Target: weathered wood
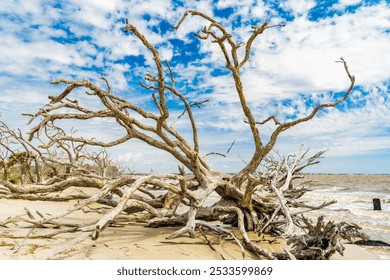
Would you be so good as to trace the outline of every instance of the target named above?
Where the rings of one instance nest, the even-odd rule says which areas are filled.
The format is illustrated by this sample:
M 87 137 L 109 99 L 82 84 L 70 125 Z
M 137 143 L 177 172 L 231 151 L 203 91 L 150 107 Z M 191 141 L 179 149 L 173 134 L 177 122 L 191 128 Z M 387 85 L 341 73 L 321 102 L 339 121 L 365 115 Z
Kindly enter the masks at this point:
M 355 85 L 355 77 L 350 74 L 346 61 L 340 59 L 350 83 L 344 94 L 333 102 L 320 104 L 308 111 L 307 115 L 293 120 L 281 121 L 275 116 L 271 116 L 262 121 L 258 122 L 247 101 L 246 91 L 241 76 L 241 69 L 249 60 L 255 39 L 269 28 L 283 25 L 269 26 L 267 21 L 256 27 L 246 43 L 236 43 L 232 35 L 216 20 L 199 11 L 188 10 L 173 28 L 178 29 L 188 15 L 199 17 L 207 24 L 197 36 L 201 40 L 212 40 L 221 51 L 227 69 L 230 73 L 239 104 L 246 119 L 244 125 L 249 125 L 254 148 L 252 155 L 241 171 L 233 175 L 213 170 L 206 160 L 206 156 L 220 153 L 210 152 L 203 155 L 199 146 L 198 131 L 192 110 L 208 101 L 191 102 L 175 86 L 173 71 L 168 62 L 164 65 L 157 50 L 137 28 L 126 20 L 125 32 L 134 36 L 152 56 L 155 67 L 154 75 L 147 73 L 142 87 L 153 91 L 151 99 L 158 110 L 151 112 L 113 93 L 108 80 L 101 76 L 106 86 L 102 88 L 88 80 L 78 81 L 59 79 L 51 83 L 65 86 L 61 94 L 48 97 L 51 101 L 33 114 L 25 114 L 30 117 L 29 124 L 35 123 L 29 132 L 29 141 L 24 139 L 20 130 L 13 131 L 0 121 L 0 148 L 6 152 L 0 154 L 0 163 L 6 178 L 0 180 L 2 197 L 25 199 L 59 201 L 69 199 L 81 199 L 57 215 L 39 214 L 39 218 L 26 209 L 26 214 L 0 221 L 0 226 L 28 224 L 37 232 L 41 228 L 56 228 L 58 233 L 82 230 L 82 234 L 52 253 L 49 258 L 57 255 L 89 237 L 95 241 L 106 227 L 136 221 L 152 227 L 172 225 L 181 226 L 167 238 L 171 239 L 186 234 L 193 238 L 199 226 L 210 229 L 214 227 L 199 224 L 199 220 L 227 223 L 238 228 L 242 236 L 233 238 L 239 245 L 245 258 L 244 248 L 266 259 L 325 259 L 337 251 L 342 253 L 341 239 L 359 237 L 359 229 L 352 225 L 330 222 L 324 223 L 322 217 L 314 227 L 306 218 L 300 218 L 297 214 L 322 208 L 334 202 L 326 202 L 316 207 L 297 201 L 308 189 L 294 187 L 294 180 L 301 177 L 301 171 L 306 167 L 318 163 L 324 152 L 308 156 L 308 150 L 301 149 L 298 155 L 284 157 L 271 153 L 281 133 L 299 124 L 313 119 L 322 108 L 335 107 L 347 98 Z M 124 143 L 132 139 L 136 139 L 171 155 L 179 164 L 179 174 L 124 175 L 119 172 L 112 163 L 104 149 Z M 116 123 L 126 134 L 107 143 L 94 138 L 89 139 L 67 132 L 53 124 L 61 120 L 86 120 L 102 119 Z M 293 246 L 292 250 L 286 249 L 284 253 L 273 255 L 249 239 L 247 231 L 264 232 L 285 236 Z M 186 114 L 191 125 L 192 137 L 185 137 L 176 130 L 172 121 L 167 100 L 172 96 L 186 108 L 179 118 Z M 60 220 L 78 210 L 83 210 L 95 203 L 104 204 L 108 208 L 94 211 L 101 216 L 90 225 L 64 223 Z M 99 110 L 81 106 L 79 100 L 72 100 L 68 97 L 77 89 L 82 89 L 91 98 L 95 98 L 101 105 Z M 73 195 L 63 198 L 59 196 L 64 190 L 71 188 L 94 188 L 94 194 L 85 197 Z M 11 154 L 18 162 L 21 172 L 20 183 L 9 180 L 11 170 L 9 159 Z M 266 138 L 268 142 L 263 142 L 263 133 L 258 127 L 273 119 L 275 127 Z M 210 207 L 205 205 L 208 198 L 216 193 L 220 196 L 219 201 Z M 95 154 L 87 151 L 86 146 L 100 147 L 104 150 Z M 35 138 L 43 144 L 37 148 L 30 143 Z M 213 229 L 214 233 L 224 235 L 227 231 Z M 299 231 L 307 231 L 305 235 L 295 235 Z M 299 208 L 299 212 L 292 212 L 291 208 Z M 244 45 L 245 49 L 243 53 L 238 49 Z M 40 138 L 43 133 L 45 142 Z M 40 184 L 31 184 L 36 180 Z
M 292 246 L 292 250 L 288 253 L 287 252 L 274 254 L 278 259 L 291 259 L 290 253 L 297 259 L 311 260 L 322 259 L 329 259 L 335 252 L 339 252 L 342 256 L 345 247 L 341 244 L 339 236 L 339 226 L 332 222 L 324 223 L 324 217 L 322 216 L 318 218 L 316 225 L 312 225 L 309 220 L 305 219 L 303 220 L 307 226 L 309 231 L 306 234 L 293 236 L 289 238 L 287 244 Z
M 379 198 L 373 198 L 373 206 L 374 210 L 382 210 L 381 207 L 381 202 Z

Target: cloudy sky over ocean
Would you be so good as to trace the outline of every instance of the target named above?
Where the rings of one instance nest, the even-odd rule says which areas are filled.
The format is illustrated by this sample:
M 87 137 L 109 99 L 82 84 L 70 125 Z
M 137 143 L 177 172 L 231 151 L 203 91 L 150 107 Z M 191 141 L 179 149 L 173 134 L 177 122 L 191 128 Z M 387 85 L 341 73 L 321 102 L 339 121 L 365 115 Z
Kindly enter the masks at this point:
M 236 42 L 246 41 L 252 33 L 252 26 L 268 21 L 272 25 L 287 24 L 283 27 L 267 29 L 254 43 L 251 60 L 242 69 L 244 88 L 249 103 L 258 121 L 275 114 L 281 121 L 306 116 L 315 105 L 339 98 L 349 86 L 349 80 L 341 64 L 334 62 L 342 56 L 347 62 L 351 73 L 356 76 L 356 86 L 346 102 L 334 109 L 321 111 L 312 121 L 298 126 L 281 135 L 276 150 L 283 154 L 296 153 L 302 144 L 313 151 L 328 150 L 321 164 L 310 170 L 314 172 L 341 173 L 390 173 L 390 5 L 385 1 L 361 1 L 357 0 L 323 1 L 296 0 L 286 1 L 273 1 L 231 0 L 209 1 L 107 0 L 103 1 L 85 0 L 56 1 L 52 0 L 0 0 L 0 107 L 1 119 L 11 127 L 28 131 L 27 119 L 20 114 L 26 112 L 33 113 L 48 102 L 47 95 L 58 95 L 64 90 L 64 85 L 51 85 L 50 81 L 60 78 L 80 80 L 88 79 L 104 87 L 104 82 L 99 79 L 102 73 L 110 82 L 113 93 L 126 98 L 150 111 L 158 111 L 151 100 L 151 92 L 139 87 L 145 73 L 155 73 L 152 57 L 135 36 L 124 32 L 126 18 L 139 29 L 158 50 L 162 59 L 169 60 L 175 75 L 176 86 L 191 102 L 211 100 L 200 109 L 194 109 L 195 118 L 198 123 L 202 153 L 217 152 L 224 153 L 235 139 L 235 144 L 226 158 L 211 156 L 207 158 L 215 169 L 232 172 L 240 170 L 253 151 L 250 131 L 244 120 L 232 79 L 225 67 L 223 56 L 217 45 L 208 40 L 201 41 L 193 35 L 207 23 L 198 17 L 189 17 L 178 30 L 172 29 L 187 9 L 195 9 L 215 18 L 231 32 Z M 130 141 L 110 150 L 114 158 L 138 172 L 160 171 L 177 171 L 177 162 L 163 152 L 148 147 L 137 141 Z M 124 132 L 113 121 L 100 119 L 74 123 L 57 123 L 68 129 L 75 126 L 81 136 L 107 140 L 122 136 Z M 172 96 L 167 96 L 171 114 L 170 123 L 190 140 L 192 135 L 187 118 L 174 122 L 184 109 L 183 105 Z M 71 95 L 92 108 L 98 108 L 100 103 L 81 92 Z M 266 139 L 274 126 L 270 124 L 258 127 Z

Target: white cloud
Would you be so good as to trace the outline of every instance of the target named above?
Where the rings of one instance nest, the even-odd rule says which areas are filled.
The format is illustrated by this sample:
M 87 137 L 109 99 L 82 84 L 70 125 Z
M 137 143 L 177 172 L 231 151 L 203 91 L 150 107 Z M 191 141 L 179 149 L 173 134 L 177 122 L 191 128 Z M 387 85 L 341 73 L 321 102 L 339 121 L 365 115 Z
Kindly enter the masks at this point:
M 258 95 L 272 93 L 276 97 L 278 93 L 299 92 L 312 92 L 332 90 L 344 90 L 348 85 L 348 80 L 341 65 L 337 65 L 333 62 L 343 55 L 348 62 L 351 72 L 356 75 L 358 85 L 370 85 L 387 80 L 390 72 L 390 58 L 387 54 L 387 47 L 390 43 L 390 36 L 382 31 L 390 26 L 389 18 L 390 8 L 383 4 L 372 7 L 363 7 L 354 14 L 347 14 L 321 20 L 315 23 L 303 18 L 299 18 L 289 23 L 280 31 L 273 29 L 268 30 L 254 45 L 254 53 L 251 64 L 258 70 L 254 71 L 250 67 L 243 75 L 249 74 L 251 81 L 265 79 L 269 80 L 268 84 L 261 84 L 254 92 Z M 268 87 L 276 84 L 276 88 Z
M 112 24 L 112 19 L 109 15 L 117 10 L 122 8 L 123 1 L 119 0 L 101 1 L 87 0 L 71 0 L 69 4 L 71 4 L 73 8 L 70 18 L 76 22 L 92 25 L 97 28 L 105 30 L 105 29 L 109 29 Z
M 363 1 L 361 0 L 339 0 L 336 4 L 332 5 L 332 9 L 343 11 L 346 7 L 360 4 Z
M 363 96 L 356 91 L 352 93 L 351 98 L 355 105 L 362 104 L 358 107 L 343 112 L 334 108 L 324 115 L 317 117 L 308 123 L 302 124 L 286 132 L 286 138 L 293 139 L 295 143 L 301 142 L 309 144 L 320 149 L 329 149 L 327 155 L 332 156 L 367 154 L 372 152 L 390 149 L 390 110 L 389 99 L 383 97 L 388 89 L 385 87 L 376 87 L 368 94 Z
M 3 0 L 1 4 L 2 11 L 8 13 L 13 13 L 15 12 L 21 14 L 25 14 L 29 13 L 36 14 L 41 14 L 43 6 L 42 0 L 34 0 L 26 1 L 28 2 L 23 1 L 23 5 L 20 0 Z
M 316 2 L 312 0 L 289 0 L 281 2 L 280 6 L 284 9 L 290 11 L 295 16 L 306 16 L 309 10 L 313 8 L 316 4 Z
M 251 16 L 257 18 L 262 19 L 264 20 L 266 16 L 269 9 L 264 3 L 264 1 L 255 1 L 255 3 L 256 3 L 254 7 L 251 11 Z
M 105 73 L 104 73 L 108 80 L 113 87 L 115 91 L 119 91 L 124 90 L 128 88 L 128 81 L 124 75 L 125 72 L 129 70 L 130 66 L 127 64 L 112 64 L 110 68 L 106 69 Z
M 48 99 L 43 96 L 41 92 L 35 89 L 26 88 L 23 90 L 19 87 L 20 88 L 15 88 L 4 91 L 2 93 L 0 97 L 0 102 L 2 102 L 10 104 L 20 103 L 27 104 L 43 104 L 43 103 L 48 101 Z
M 255 42 L 252 60 L 244 69 L 242 74 L 248 100 L 252 105 L 263 104 L 273 99 L 278 100 L 293 98 L 296 108 L 279 106 L 276 112 L 283 120 L 283 115 L 294 114 L 306 115 L 309 111 L 304 101 L 297 99 L 299 93 L 313 93 L 313 99 L 324 100 L 328 98 L 326 91 L 342 91 L 348 89 L 349 81 L 342 65 L 334 63 L 341 55 L 347 60 L 351 72 L 356 75 L 358 84 L 368 89 L 389 79 L 390 70 L 386 47 L 389 43 L 388 33 L 383 33 L 389 26 L 389 7 L 382 3 L 376 6 L 359 8 L 354 14 L 346 14 L 313 22 L 303 17 L 297 18 L 281 30 L 273 29 L 268 30 Z M 389 148 L 389 139 L 384 132 L 387 128 L 379 129 L 388 121 L 385 116 L 390 115 L 388 106 L 378 110 L 381 97 L 386 91 L 376 96 L 373 91 L 370 95 L 370 103 L 344 113 L 335 109 L 309 123 L 298 126 L 281 137 L 280 149 L 285 147 L 288 152 L 293 152 L 291 144 L 296 150 L 303 142 L 312 147 L 331 149 L 327 156 L 365 154 Z M 242 121 L 243 117 L 231 77 L 211 77 L 208 70 L 200 72 L 190 68 L 195 76 L 197 74 L 205 79 L 201 86 L 214 88 L 214 92 L 209 96 L 215 101 L 196 113 L 200 128 L 212 127 L 226 133 L 231 132 L 231 139 L 241 139 L 241 141 L 250 141 L 250 133 Z M 208 54 L 206 60 L 212 62 L 214 66 L 223 64 L 222 56 L 214 43 L 202 42 L 201 51 Z M 302 2 L 290 7 L 298 14 L 305 14 L 312 6 L 311 2 Z M 265 118 L 272 110 L 264 106 L 263 111 L 255 114 Z M 264 131 L 267 135 L 273 126 L 269 126 Z M 366 97 L 354 101 L 363 103 Z M 274 42 L 276 47 L 269 48 Z M 223 2 L 227 6 L 233 3 Z M 352 94 L 351 99 L 356 98 Z
M 121 8 L 123 1 L 119 0 L 102 1 L 88 0 L 73 0 L 69 1 L 72 2 L 76 5 L 81 7 L 85 7 L 95 11 L 95 12 L 98 11 L 104 13 L 112 12 L 119 8 Z
M 168 172 L 177 171 L 178 164 L 173 157 L 169 154 L 165 152 L 149 146 L 134 139 L 133 139 L 125 143 L 117 146 L 108 151 L 115 153 L 113 154 L 117 155 L 114 159 L 123 164 L 131 169 L 136 172 Z
M 386 96 L 388 89 L 384 83 L 390 79 L 390 57 L 387 52 L 390 41 L 390 6 L 384 2 L 370 6 L 363 5 L 353 12 L 313 21 L 306 18 L 315 1 L 282 1 L 281 7 L 296 17 L 283 28 L 269 29 L 254 42 L 251 60 L 242 70 L 242 78 L 248 101 L 254 110 L 256 117 L 262 119 L 271 113 L 277 113 L 282 120 L 285 115 L 306 114 L 309 110 L 301 94 L 312 95 L 322 100 L 329 98 L 327 92 L 344 90 L 350 85 L 341 64 L 334 63 L 341 55 L 347 60 L 351 73 L 356 75 L 358 84 L 371 93 L 365 96 L 357 91 L 350 97 L 357 108 L 345 111 L 334 110 L 288 132 L 281 140 L 280 148 L 298 147 L 303 142 L 313 147 L 330 148 L 329 155 L 368 153 L 382 149 L 389 149 L 388 127 L 390 112 Z M 2 12 L 13 14 L 18 20 L 0 19 L 0 29 L 2 41 L 0 45 L 0 70 L 13 78 L 6 80 L 0 76 L 1 92 L 0 96 L 1 108 L 18 111 L 19 107 L 9 106 L 24 94 L 21 106 L 25 112 L 24 102 L 36 105 L 46 103 L 47 95 L 62 90 L 45 84 L 54 77 L 99 79 L 99 73 L 94 73 L 93 66 L 100 67 L 116 91 L 128 90 L 130 85 L 123 72 L 138 75 L 146 69 L 134 69 L 126 62 L 115 62 L 129 55 L 141 55 L 146 57 L 147 64 L 154 65 L 150 55 L 134 35 L 123 33 L 125 17 L 129 19 L 158 49 L 163 59 L 173 59 L 181 53 L 176 49 L 172 49 L 167 40 L 177 38 L 187 43 L 197 40 L 191 33 L 197 32 L 205 25 L 205 21 L 197 17 L 188 17 L 178 31 L 169 30 L 164 36 L 157 28 L 161 19 L 175 25 L 186 9 L 196 9 L 213 16 L 213 1 L 186 1 L 186 7 L 178 7 L 174 1 L 141 0 L 127 1 L 118 0 L 110 1 L 74 0 L 62 3 L 63 9 L 53 7 L 54 1 L 16 1 L 6 0 L 1 3 Z M 237 151 L 244 157 L 252 152 L 251 137 L 248 127 L 243 122 L 244 115 L 241 111 L 232 80 L 229 76 L 211 76 L 213 68 L 224 67 L 223 57 L 217 45 L 203 40 L 200 49 L 186 50 L 205 56 L 204 60 L 182 61 L 174 67 L 176 81 L 178 86 L 185 90 L 185 81 L 192 87 L 194 78 L 198 78 L 197 90 L 185 92 L 191 101 L 200 100 L 210 97 L 210 101 L 202 110 L 194 109 L 199 126 L 204 152 L 221 151 L 237 138 Z M 219 9 L 230 7 L 234 8 L 234 14 L 227 19 L 219 19 L 233 34 L 237 41 L 249 37 L 252 31 L 245 20 L 270 20 L 275 23 L 283 21 L 264 1 L 244 0 L 240 1 L 222 0 L 216 4 Z M 145 169 L 157 157 L 170 168 L 176 169 L 176 162 L 159 151 L 148 154 L 137 143 L 119 149 L 123 161 L 133 161 Z M 191 140 L 188 121 L 183 118 L 175 126 Z M 340 1 L 330 9 L 343 10 L 362 1 Z M 142 104 L 148 96 L 140 96 L 131 91 L 131 97 L 134 102 Z M 243 26 L 230 26 L 238 14 L 242 17 Z M 101 123 L 93 123 L 94 130 L 86 131 L 86 135 L 93 136 Z M 293 99 L 294 105 L 281 105 L 280 100 Z M 240 165 L 233 160 L 226 165 L 226 169 Z M 261 128 L 265 134 L 269 134 L 272 124 Z M 182 111 L 175 107 L 172 116 L 177 115 Z M 79 41 L 78 36 L 86 36 L 91 39 Z M 216 159 L 209 159 L 217 166 L 220 162 Z M 98 103 L 85 103 L 95 107 Z
M 258 103 L 271 98 L 281 99 L 288 97 L 292 98 L 301 92 L 317 92 L 333 90 L 341 91 L 348 87 L 349 82 L 342 65 L 334 63 L 342 56 L 346 59 L 350 67 L 351 72 L 356 75 L 358 84 L 368 86 L 388 79 L 390 63 L 386 47 L 390 42 L 389 33 L 383 33 L 389 26 L 389 16 L 390 10 L 384 3 L 371 7 L 362 7 L 354 14 L 346 14 L 313 22 L 305 18 L 298 18 L 281 29 L 269 29 L 255 41 L 251 60 L 243 70 L 244 87 L 247 91 L 247 99 L 254 103 Z M 217 91 L 212 95 L 224 101 L 236 102 L 237 98 L 231 80 L 221 77 L 215 78 L 209 76 L 210 71 L 197 74 L 205 79 L 204 86 L 214 87 Z M 202 40 L 200 52 L 208 55 L 204 62 L 210 62 L 216 67 L 224 65 L 224 59 L 217 45 Z M 234 30 L 234 36 L 238 30 L 240 37 L 249 36 L 249 28 Z M 222 2 L 226 5 L 232 3 Z
M 168 47 L 162 47 L 164 48 L 159 48 L 159 52 L 161 60 L 164 61 L 166 60 L 169 61 L 172 59 L 173 55 L 173 53 L 172 48 Z
M 209 0 L 193 1 L 189 1 L 187 0 L 186 3 L 186 9 L 193 9 L 197 10 L 206 14 L 206 15 L 213 16 L 213 1 Z
M 124 154 L 119 154 L 117 158 L 119 161 L 124 162 L 129 162 L 133 161 L 135 162 L 140 160 L 143 159 L 143 153 L 139 152 L 128 152 Z

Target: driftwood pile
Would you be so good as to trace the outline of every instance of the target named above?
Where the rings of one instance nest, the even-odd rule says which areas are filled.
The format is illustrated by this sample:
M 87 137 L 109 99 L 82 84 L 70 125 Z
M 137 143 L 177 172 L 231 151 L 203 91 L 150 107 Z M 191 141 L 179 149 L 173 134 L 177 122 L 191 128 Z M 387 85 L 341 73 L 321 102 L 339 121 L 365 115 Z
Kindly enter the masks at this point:
M 11 129 L 3 122 L 0 126 L 0 143 L 2 176 L 0 180 L 0 199 L 16 199 L 53 201 L 68 200 L 76 201 L 73 206 L 56 215 L 48 215 L 26 209 L 26 214 L 0 221 L 0 228 L 12 225 L 28 224 L 32 229 L 25 238 L 48 238 L 67 232 L 80 232 L 79 236 L 70 241 L 47 258 L 52 258 L 87 238 L 97 240 L 106 227 L 124 225 L 135 221 L 150 227 L 178 226 L 178 230 L 170 235 L 169 239 L 184 235 L 194 236 L 197 231 L 203 233 L 207 231 L 233 238 L 243 251 L 248 250 L 266 259 L 327 259 L 336 252 L 342 253 L 344 249 L 340 240 L 360 237 L 365 238 L 357 226 L 342 223 L 326 222 L 321 217 L 314 223 L 305 218 L 304 213 L 326 207 L 335 201 L 330 201 L 314 206 L 299 200 L 309 188 L 295 185 L 295 180 L 302 177 L 303 169 L 319 162 L 324 152 L 319 152 L 309 156 L 307 150 L 302 150 L 296 155 L 284 157 L 272 152 L 280 134 L 298 124 L 311 120 L 321 108 L 334 107 L 347 98 L 354 86 L 355 78 L 350 74 L 345 60 L 340 60 L 351 83 L 345 94 L 334 102 L 318 104 L 307 116 L 283 122 L 276 115 L 257 122 L 246 100 L 244 87 L 241 81 L 240 70 L 250 58 L 252 45 L 255 39 L 267 29 L 281 26 L 269 26 L 267 22 L 255 27 L 252 34 L 246 43 L 236 43 L 231 35 L 217 21 L 198 11 L 187 11 L 174 29 L 178 29 L 188 15 L 201 17 L 207 24 L 197 36 L 201 40 L 211 39 L 214 44 L 218 45 L 225 58 L 226 67 L 232 75 L 237 95 L 255 146 L 253 154 L 243 169 L 234 175 L 212 170 L 205 157 L 219 153 L 202 154 L 199 144 L 197 128 L 192 108 L 205 104 L 208 100 L 191 102 L 176 87 L 172 68 L 168 62 L 162 63 L 158 52 L 136 28 L 127 22 L 125 32 L 135 35 L 150 53 L 156 66 L 156 75 L 146 74 L 142 87 L 153 91 L 152 99 L 158 113 L 147 111 L 128 100 L 112 93 L 108 80 L 103 75 L 104 89 L 87 80 L 78 81 L 56 80 L 53 84 L 63 84 L 67 87 L 58 96 L 49 96 L 50 102 L 34 114 L 26 114 L 35 125 L 28 133 L 29 137 L 25 139 L 21 131 Z M 171 154 L 178 162 L 178 173 L 137 175 L 121 171 L 109 157 L 105 149 L 135 139 Z M 67 133 L 56 124 L 63 120 L 90 120 L 96 118 L 113 120 L 124 130 L 124 136 L 109 142 L 83 138 L 71 132 Z M 192 139 L 189 143 L 173 126 L 167 101 L 167 95 L 181 103 L 184 111 L 179 117 L 188 116 L 187 122 L 192 129 Z M 282 253 L 270 253 L 249 238 L 248 231 L 285 237 L 289 246 Z M 76 211 L 85 209 L 94 203 L 108 207 L 93 224 L 74 224 L 63 222 L 63 218 Z M 70 98 L 81 93 L 76 89 L 83 89 L 85 94 L 100 101 L 102 108 L 96 109 L 84 106 L 80 100 Z M 91 188 L 95 190 L 94 195 L 78 195 L 58 196 L 61 192 L 70 187 L 77 188 Z M 275 127 L 266 143 L 258 128 L 271 121 Z M 204 206 L 210 196 L 218 197 L 213 206 Z M 50 236 L 40 233 L 41 228 L 54 228 Z M 241 236 L 234 236 L 229 227 L 238 227 Z M 240 59 L 238 50 L 243 47 L 244 57 Z M 216 221 L 227 226 L 214 227 Z M 93 151 L 90 147 L 100 147 L 100 152 Z M 34 141 L 40 141 L 39 147 L 32 145 Z

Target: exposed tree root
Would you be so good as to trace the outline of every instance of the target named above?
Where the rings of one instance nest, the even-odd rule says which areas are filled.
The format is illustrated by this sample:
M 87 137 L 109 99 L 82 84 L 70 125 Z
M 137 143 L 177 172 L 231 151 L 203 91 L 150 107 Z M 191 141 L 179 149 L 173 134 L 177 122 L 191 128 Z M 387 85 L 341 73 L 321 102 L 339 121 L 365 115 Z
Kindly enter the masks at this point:
M 326 259 L 336 252 L 342 253 L 344 249 L 340 241 L 344 239 L 367 238 L 361 232 L 359 227 L 345 223 L 335 224 L 331 222 L 324 224 L 323 219 L 319 219 L 316 226 L 312 226 L 310 222 L 304 217 L 298 216 L 299 212 L 312 211 L 325 207 L 335 201 L 324 203 L 318 206 L 310 206 L 294 200 L 302 195 L 299 189 L 295 194 L 293 188 L 283 191 L 278 185 L 282 178 L 277 174 L 270 180 L 263 180 L 259 174 L 251 177 L 251 183 L 256 182 L 258 187 L 253 189 L 249 198 L 246 194 L 236 189 L 232 191 L 230 184 L 218 185 L 218 192 L 224 196 L 210 207 L 198 207 L 199 203 L 199 192 L 186 188 L 184 193 L 180 185 L 191 185 L 193 178 L 188 179 L 181 175 L 163 174 L 154 174 L 143 176 L 123 176 L 117 179 L 108 181 L 94 194 L 77 202 L 71 207 L 58 214 L 52 215 L 44 215 L 39 212 L 34 213 L 25 207 L 25 215 L 8 218 L 0 223 L 4 227 L 11 224 L 25 223 L 29 224 L 33 227 L 17 248 L 21 248 L 27 239 L 44 238 L 50 238 L 60 234 L 79 231 L 83 233 L 54 251 L 46 257 L 54 258 L 62 252 L 69 250 L 82 241 L 89 238 L 96 240 L 107 226 L 119 226 L 133 221 L 146 223 L 150 227 L 173 226 L 184 226 L 167 237 L 168 240 L 187 234 L 194 238 L 197 227 L 203 235 L 205 230 L 210 230 L 215 234 L 232 238 L 239 246 L 244 260 L 246 256 L 246 250 L 256 254 L 261 258 L 271 259 Z M 247 233 L 248 231 L 275 233 L 286 236 L 291 249 L 286 248 L 284 253 L 271 253 L 251 241 Z M 94 203 L 105 205 L 98 220 L 92 223 L 84 224 L 77 224 L 60 221 L 65 217 L 74 212 L 80 210 L 86 211 Z M 240 239 L 225 228 L 206 223 L 219 220 L 227 222 L 232 226 L 238 227 L 240 234 Z M 305 235 L 294 235 L 289 228 L 298 227 L 297 229 L 307 231 Z M 39 228 L 51 228 L 51 233 L 43 234 L 37 233 Z M 46 201 L 52 199 L 56 201 L 55 191 L 49 196 L 42 196 Z M 298 207 L 302 209 L 295 213 L 290 212 L 290 207 Z M 188 208 L 183 214 L 177 215 L 176 210 Z M 32 195 L 37 198 L 41 197 L 37 189 Z M 288 179 L 283 181 L 282 186 L 291 185 Z M 206 238 L 208 245 L 212 248 L 210 241 Z M 150 186 L 158 189 L 152 190 Z M 44 188 L 40 185 L 39 190 Z M 91 210 L 96 213 L 100 212 Z
M 290 259 L 292 254 L 297 259 L 309 259 L 314 260 L 329 259 L 333 254 L 337 252 L 342 255 L 345 249 L 341 242 L 343 240 L 349 240 L 357 237 L 367 239 L 366 235 L 359 231 L 359 227 L 355 225 L 350 225 L 343 222 L 341 223 L 335 223 L 331 221 L 325 222 L 323 215 L 317 219 L 315 226 L 306 218 L 302 217 L 303 222 L 306 224 L 308 232 L 305 234 L 293 236 L 289 238 L 287 244 L 292 246 L 292 250 L 290 252 L 283 254 L 274 254 L 279 259 Z
M 199 230 L 202 235 L 205 239 L 209 247 L 215 252 L 219 254 L 222 260 L 226 260 L 226 259 L 223 254 L 216 249 L 213 245 L 211 241 L 209 240 L 207 236 L 202 229 L 202 227 L 199 227 Z
M 292 120 L 288 118 L 283 122 L 276 116 L 270 116 L 263 121 L 257 121 L 247 101 L 241 75 L 241 68 L 249 61 L 252 45 L 257 37 L 270 28 L 283 25 L 270 26 L 265 22 L 253 28 L 253 32 L 245 43 L 236 43 L 230 33 L 216 20 L 198 11 L 188 10 L 173 28 L 177 30 L 189 15 L 201 18 L 206 25 L 197 36 L 200 40 L 211 40 L 222 52 L 227 70 L 231 74 L 239 103 L 254 144 L 254 151 L 244 168 L 233 175 L 213 170 L 206 160 L 206 156 L 227 156 L 217 152 L 201 153 L 193 108 L 199 108 L 210 100 L 191 102 L 175 86 L 173 71 L 168 62 L 162 62 L 158 51 L 138 29 L 126 20 L 125 32 L 135 37 L 151 55 L 156 68 L 155 75 L 147 73 L 142 87 L 153 91 L 151 98 L 157 109 L 151 112 L 113 93 L 107 79 L 103 75 L 104 89 L 87 80 L 78 81 L 59 79 L 51 83 L 64 86 L 63 92 L 55 96 L 49 96 L 50 102 L 33 114 L 24 114 L 30 117 L 29 124 L 35 124 L 28 133 L 30 138 L 25 139 L 20 130 L 13 130 L 0 121 L 0 199 L 17 199 L 51 201 L 74 201 L 73 205 L 59 213 L 51 214 L 33 213 L 27 209 L 25 214 L 0 220 L 0 227 L 28 225 L 31 229 L 17 248 L 18 251 L 28 238 L 50 238 L 58 234 L 81 231 L 80 235 L 49 254 L 46 258 L 53 258 L 89 238 L 96 240 L 107 227 L 124 225 L 133 222 L 138 222 L 150 227 L 179 226 L 177 230 L 166 238 L 171 239 L 184 235 L 195 236 L 196 230 L 210 230 L 215 234 L 231 237 L 239 246 L 245 260 L 247 250 L 267 259 L 326 259 L 336 252 L 343 253 L 342 239 L 350 239 L 363 236 L 358 227 L 344 223 L 323 222 L 321 217 L 315 226 L 299 214 L 324 208 L 335 201 L 325 202 L 317 206 L 309 205 L 300 199 L 309 190 L 305 187 L 294 187 L 295 179 L 302 177 L 302 169 L 318 163 L 324 152 L 308 156 L 308 150 L 301 149 L 298 155 L 284 157 L 272 152 L 281 133 L 299 124 L 313 119 L 322 108 L 335 107 L 347 98 L 354 87 L 355 79 L 350 73 L 346 61 L 340 59 L 351 84 L 343 95 L 332 102 L 318 104 L 305 116 Z M 105 149 L 132 140 L 136 139 L 152 147 L 168 153 L 179 163 L 179 174 L 155 174 L 143 175 L 125 174 L 118 169 L 108 155 Z M 123 137 L 107 142 L 77 136 L 73 131 L 67 132 L 56 124 L 62 120 L 89 120 L 95 118 L 113 120 L 123 131 Z M 248 231 L 281 236 L 287 239 L 292 248 L 277 254 L 268 252 L 249 238 Z M 170 118 L 168 99 L 176 99 L 185 109 L 178 119 L 186 115 L 193 134 L 190 142 L 174 128 L 175 121 Z M 90 211 L 91 205 L 99 205 L 99 210 L 94 211 L 98 217 L 87 224 L 65 222 L 65 218 L 77 211 Z M 76 89 L 83 89 L 86 94 L 100 102 L 102 109 L 92 109 L 71 98 Z M 275 126 L 267 142 L 264 141 L 259 127 L 272 120 Z M 69 188 L 83 189 L 88 188 L 95 191 L 93 195 L 62 195 Z M 239 228 L 240 237 L 220 227 L 215 227 L 216 222 Z M 220 195 L 211 206 L 206 206 L 207 199 L 216 194 Z M 38 148 L 31 144 L 33 138 L 42 143 Z M 42 228 L 54 230 L 48 234 L 38 233 Z M 100 147 L 100 151 L 91 151 L 89 147 Z M 213 249 L 211 242 L 204 236 L 209 246 Z M 242 53 L 237 49 L 246 46 Z M 234 140 L 227 153 L 233 148 Z

